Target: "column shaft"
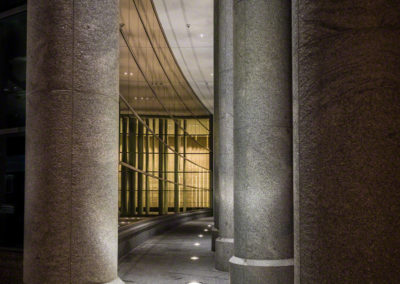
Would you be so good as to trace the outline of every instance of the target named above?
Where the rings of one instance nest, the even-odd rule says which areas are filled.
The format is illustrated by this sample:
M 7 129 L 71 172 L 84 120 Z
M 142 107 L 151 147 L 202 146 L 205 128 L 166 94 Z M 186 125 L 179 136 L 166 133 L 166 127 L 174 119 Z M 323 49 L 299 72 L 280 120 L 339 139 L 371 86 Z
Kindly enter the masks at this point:
M 165 214 L 164 213 L 164 182 L 163 180 L 159 180 L 158 185 L 159 185 L 158 194 L 158 205 L 159 215 Z M 164 155 L 164 146 L 163 144 L 160 140 L 158 143 L 159 147 L 158 152 L 159 160 L 158 158 L 159 166 L 158 164 L 159 176 L 161 178 L 165 178 L 163 171 L 164 167 L 163 157 Z M 164 132 L 163 119 L 158 119 L 159 123 L 159 134 L 158 134 L 162 141 L 164 141 L 163 134 Z
M 183 212 L 186 212 L 187 202 L 187 198 L 186 179 L 186 159 L 183 159 L 183 201 Z M 184 131 L 183 138 L 183 157 L 186 158 L 187 140 L 186 134 L 187 126 L 187 122 L 184 118 L 183 123 L 183 127 Z
M 137 141 L 136 137 L 137 121 L 135 118 L 129 118 L 129 164 L 133 166 L 134 167 L 136 167 L 136 162 L 137 150 Z M 133 170 L 129 170 L 129 197 L 128 201 L 129 207 L 129 211 L 128 215 L 133 217 L 136 213 L 136 177 L 137 173 Z
M 174 154 L 174 183 L 175 181 L 174 188 L 174 209 L 175 213 L 179 213 L 180 210 L 179 205 L 179 156 L 176 154 Z M 179 125 L 177 124 L 173 124 L 175 125 L 174 132 L 174 144 L 175 150 L 178 154 L 179 152 Z
M 339 4 L 332 1 L 301 1 L 295 1 L 294 17 L 296 29 L 295 38 L 295 70 L 294 103 L 295 111 L 294 124 L 297 129 L 295 164 L 298 169 L 298 177 L 295 183 L 296 209 L 296 283 L 399 283 L 400 236 L 400 181 L 399 177 L 400 161 L 400 138 L 399 134 L 400 118 L 400 2 L 384 0 L 378 1 L 344 1 Z
M 144 128 L 143 124 L 139 122 L 138 125 L 138 147 L 137 151 L 138 155 L 138 168 L 139 170 L 143 170 L 144 155 L 143 140 L 143 136 Z M 137 173 L 138 177 L 138 213 L 139 215 L 143 215 L 143 183 L 144 175 L 141 173 Z
M 273 0 L 269 1 L 251 0 L 249 1 L 235 1 L 234 6 L 234 155 L 235 162 L 234 199 L 234 255 L 231 259 L 231 283 L 293 283 L 293 256 L 292 165 L 291 56 L 291 1 Z
M 149 178 L 146 174 L 145 179 L 145 193 L 146 197 L 145 202 L 145 207 L 146 215 L 149 215 L 150 213 L 150 195 L 149 182 Z M 149 130 L 150 129 L 146 128 L 145 137 L 145 170 L 148 174 L 149 170 Z M 146 125 L 150 126 L 149 122 L 149 119 L 146 119 Z
M 95 1 L 58 1 L 37 0 L 28 2 L 27 89 L 26 167 L 24 254 L 24 283 L 105 283 L 117 280 L 118 210 L 118 123 L 119 116 L 118 97 L 119 83 L 118 79 L 119 45 L 119 9 L 117 0 Z
M 164 165 L 164 179 L 165 177 L 164 184 L 164 214 L 168 214 L 168 201 L 169 191 L 168 193 L 169 183 L 167 182 L 168 178 L 168 146 L 167 148 L 168 140 L 168 121 L 169 120 L 165 119 L 164 124 L 164 143 L 165 141 L 164 150 L 164 161 L 163 159 Z
M 212 251 L 215 251 L 215 243 L 218 236 L 219 219 L 218 215 L 219 211 L 218 207 L 219 205 L 218 182 L 217 184 L 219 170 L 217 166 L 218 158 L 215 153 L 219 152 L 218 151 L 218 144 L 217 142 L 219 138 L 218 123 L 219 118 L 218 105 L 219 104 L 218 95 L 219 73 L 218 69 L 219 61 L 218 59 L 219 53 L 219 0 L 214 0 L 214 73 L 214 103 L 213 126 L 213 138 L 210 144 L 212 143 L 213 153 L 213 169 L 212 178 L 214 182 L 213 185 L 213 210 L 214 224 L 212 228 L 212 243 L 211 247 Z
M 126 217 L 127 213 L 127 191 L 128 179 L 129 171 L 126 167 L 122 166 L 121 167 L 121 215 Z M 127 146 L 127 128 L 128 118 L 124 116 L 122 116 L 120 120 L 122 124 L 122 134 L 120 139 L 121 139 L 122 148 L 121 152 L 121 161 L 126 163 L 128 161 Z
M 233 0 L 219 0 L 219 14 L 218 18 L 219 36 L 219 48 L 218 76 L 219 80 L 218 85 L 218 90 L 215 95 L 219 103 L 214 107 L 214 111 L 218 113 L 218 118 L 216 121 L 219 130 L 217 143 L 218 145 L 215 154 L 217 158 L 218 177 L 215 182 L 218 186 L 219 204 L 218 208 L 219 228 L 219 235 L 216 241 L 216 248 L 215 267 L 220 270 L 229 271 L 229 260 L 233 254 L 233 239 L 234 235 L 233 220 L 233 199 L 234 191 L 233 187 L 234 173 L 233 130 Z

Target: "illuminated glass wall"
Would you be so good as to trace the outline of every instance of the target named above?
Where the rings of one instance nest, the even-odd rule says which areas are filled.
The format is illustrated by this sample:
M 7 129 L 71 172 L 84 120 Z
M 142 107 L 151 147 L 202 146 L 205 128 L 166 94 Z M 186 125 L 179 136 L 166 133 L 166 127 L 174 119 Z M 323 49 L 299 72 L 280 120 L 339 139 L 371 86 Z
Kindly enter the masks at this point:
M 120 0 L 121 25 L 120 30 L 120 169 L 119 197 L 120 216 L 163 214 L 210 207 L 212 194 L 211 178 L 211 141 L 212 125 L 210 125 L 210 113 L 199 100 L 182 73 L 167 42 L 151 0 Z
M 184 118 L 174 120 L 157 117 L 142 117 L 144 124 L 132 115 L 125 113 L 120 116 L 120 162 L 119 204 L 121 216 L 128 216 L 162 214 L 170 212 L 182 212 L 199 208 L 209 208 L 211 199 L 210 180 L 210 152 L 208 147 L 211 139 L 209 132 L 198 123 L 209 126 L 209 118 L 200 119 Z

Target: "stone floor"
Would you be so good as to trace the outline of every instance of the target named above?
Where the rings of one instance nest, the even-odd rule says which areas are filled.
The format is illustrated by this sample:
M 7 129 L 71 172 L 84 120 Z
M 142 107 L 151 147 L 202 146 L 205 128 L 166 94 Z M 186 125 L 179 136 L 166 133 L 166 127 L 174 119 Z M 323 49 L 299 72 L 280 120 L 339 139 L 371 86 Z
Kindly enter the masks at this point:
M 215 284 L 224 284 L 229 283 L 229 273 L 219 271 L 214 268 L 214 252 L 211 251 L 211 232 L 212 218 L 204 218 L 188 222 L 161 235 L 156 236 L 148 240 L 134 250 L 120 261 L 119 266 L 119 277 L 128 284 L 132 283 L 141 284 L 163 284 L 176 283 L 181 284 L 192 283 Z M 195 256 L 199 259 L 190 259 Z

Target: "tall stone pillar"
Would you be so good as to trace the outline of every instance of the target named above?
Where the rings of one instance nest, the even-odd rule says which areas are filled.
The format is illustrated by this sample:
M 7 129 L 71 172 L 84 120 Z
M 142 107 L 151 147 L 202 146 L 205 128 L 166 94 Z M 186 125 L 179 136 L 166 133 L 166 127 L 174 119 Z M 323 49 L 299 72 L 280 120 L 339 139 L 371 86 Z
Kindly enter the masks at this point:
M 298 47 L 295 62 L 295 89 L 295 123 L 298 127 L 297 152 L 295 164 L 298 169 L 298 178 L 295 184 L 296 206 L 296 283 L 400 283 L 400 277 L 400 201 L 400 154 L 400 93 L 400 2 L 387 0 L 371 1 L 364 0 L 356 1 L 307 1 L 299 0 L 294 3 L 296 26 L 295 43 Z
M 292 153 L 291 68 L 291 0 L 267 0 L 234 1 L 234 157 L 235 161 L 234 200 L 234 255 L 231 259 L 231 283 L 293 283 L 293 234 L 292 201 Z
M 215 252 L 215 243 L 218 236 L 219 218 L 219 196 L 218 191 L 219 191 L 217 182 L 218 178 L 218 172 L 219 170 L 217 166 L 218 159 L 216 153 L 218 153 L 218 141 L 219 137 L 218 124 L 219 117 L 218 108 L 218 77 L 218 69 L 219 39 L 219 30 L 218 26 L 219 24 L 218 20 L 219 14 L 219 0 L 214 0 L 214 107 L 212 135 L 212 139 L 213 147 L 212 145 L 213 155 L 213 178 L 212 176 L 213 184 L 213 198 L 212 200 L 213 204 L 212 206 L 213 210 L 214 224 L 211 231 L 212 235 L 212 239 L 211 250 Z
M 218 188 L 219 211 L 218 215 L 219 221 L 219 235 L 216 241 L 215 267 L 220 270 L 229 271 L 229 260 L 233 254 L 233 237 L 234 233 L 233 226 L 233 182 L 234 172 L 233 133 L 233 0 L 219 0 L 218 18 L 219 36 L 219 48 L 218 76 L 219 80 L 218 85 L 218 90 L 215 95 L 218 102 L 215 106 L 214 111 L 218 113 L 218 119 L 217 121 L 219 132 L 217 151 L 215 155 L 217 158 L 218 177 L 215 181 Z
M 28 2 L 27 97 L 26 157 L 25 222 L 24 257 L 24 283 L 121 283 L 117 276 L 118 214 L 118 75 L 118 62 L 119 58 L 118 33 L 119 10 L 117 0 L 99 1 L 58 1 L 37 0 Z

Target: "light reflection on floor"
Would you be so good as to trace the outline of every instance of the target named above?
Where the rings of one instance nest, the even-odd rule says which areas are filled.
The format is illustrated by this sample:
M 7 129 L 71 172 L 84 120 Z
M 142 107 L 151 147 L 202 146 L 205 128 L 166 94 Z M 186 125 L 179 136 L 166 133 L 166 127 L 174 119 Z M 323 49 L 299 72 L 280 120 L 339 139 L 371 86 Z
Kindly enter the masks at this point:
M 212 223 L 212 218 L 203 218 L 198 220 L 188 222 L 181 226 L 167 232 L 162 235 L 156 236 L 148 240 L 134 250 L 119 263 L 119 275 L 121 279 L 127 283 L 150 284 L 186 284 L 190 283 L 217 284 L 229 284 L 229 273 L 219 271 L 214 268 L 214 252 L 211 251 L 211 230 L 204 232 L 204 228 L 209 228 L 208 225 Z

